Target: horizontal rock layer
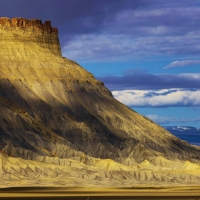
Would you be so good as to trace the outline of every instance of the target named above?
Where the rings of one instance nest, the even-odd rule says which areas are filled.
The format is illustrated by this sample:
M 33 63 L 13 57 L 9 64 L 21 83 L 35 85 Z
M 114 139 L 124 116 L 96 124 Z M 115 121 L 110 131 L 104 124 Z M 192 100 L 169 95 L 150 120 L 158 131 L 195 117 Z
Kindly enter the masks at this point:
M 50 49 L 51 52 L 57 55 L 61 56 L 61 50 L 58 36 L 58 32 L 57 28 L 53 28 L 51 25 L 51 21 L 45 21 L 42 25 L 42 21 L 38 19 L 34 19 L 30 20 L 22 18 L 16 18 L 10 19 L 5 17 L 1 17 L 0 20 L 0 38 L 1 42 L 5 43 L 8 42 L 21 42 L 19 41 L 28 42 L 33 42 L 38 43 L 41 47 Z
M 141 185 L 156 187 L 162 186 L 169 187 L 177 186 L 194 185 L 198 186 L 200 183 L 200 165 L 194 164 L 187 161 L 183 162 L 179 161 L 173 162 L 160 157 L 157 158 L 150 163 L 146 160 L 139 164 L 129 167 L 122 165 L 111 160 L 96 159 L 92 158 L 86 159 L 84 163 L 73 159 L 61 159 L 57 157 L 52 158 L 50 157 L 40 157 L 40 161 L 34 161 L 4 156 L 0 154 L 0 187 L 26 186 L 38 186 L 77 187 L 126 187 L 131 188 L 135 186 L 143 186 Z
M 135 178 L 139 181 L 164 181 L 172 182 L 174 181 L 187 183 L 193 179 L 195 183 L 199 183 L 199 176 L 195 175 L 199 173 L 200 148 L 183 141 L 171 134 L 163 128 L 114 99 L 111 93 L 102 82 L 96 80 L 92 74 L 88 72 L 75 62 L 62 57 L 54 51 L 58 45 L 55 40 L 57 33 L 43 28 L 35 31 L 34 27 L 40 26 L 42 22 L 36 21 L 31 31 L 23 26 L 19 19 L 10 21 L 4 17 L 0 27 L 0 145 L 0 178 L 5 181 L 29 179 L 42 176 L 49 178 L 64 176 L 65 181 L 69 174 L 62 165 L 69 165 L 71 158 L 74 167 L 70 167 L 70 175 L 80 180 L 80 177 L 94 183 L 104 179 L 112 180 L 115 185 Z M 167 177 L 160 174 L 159 170 L 166 170 Z M 183 171 L 179 171 L 174 174 L 172 170 L 179 169 Z M 197 170 L 193 175 L 191 170 Z M 52 179 L 53 183 L 59 179 Z M 183 177 L 179 174 L 185 172 Z M 44 170 L 49 167 L 49 171 Z M 90 168 L 93 172 L 89 173 Z

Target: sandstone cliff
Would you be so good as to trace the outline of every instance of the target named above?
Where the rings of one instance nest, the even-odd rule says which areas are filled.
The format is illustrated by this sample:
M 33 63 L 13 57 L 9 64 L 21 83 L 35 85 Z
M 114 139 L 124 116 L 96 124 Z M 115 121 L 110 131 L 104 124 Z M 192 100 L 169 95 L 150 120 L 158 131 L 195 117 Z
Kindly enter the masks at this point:
M 57 30 L 51 27 L 50 21 L 42 24 L 40 20 L 28 20 L 20 18 L 15 18 L 11 20 L 7 18 L 0 18 L 0 133 L 0 176 L 3 180 L 2 185 L 6 183 L 10 185 L 10 180 L 31 180 L 29 184 L 35 184 L 36 177 L 40 177 L 41 185 L 45 177 L 49 179 L 53 185 L 62 176 L 64 185 L 71 185 L 63 180 L 70 176 L 74 185 L 94 180 L 90 183 L 96 185 L 110 184 L 102 181 L 110 179 L 111 185 L 138 183 L 148 181 L 152 183 L 159 182 L 170 182 L 180 183 L 180 179 L 184 183 L 200 183 L 199 171 L 200 148 L 193 146 L 186 142 L 181 140 L 150 120 L 133 111 L 113 98 L 111 92 L 105 87 L 103 83 L 95 79 L 93 75 L 74 62 L 61 56 Z M 166 171 L 163 175 L 160 170 Z M 69 166 L 68 169 L 62 166 Z
M 10 19 L 5 17 L 1 17 L 0 20 L 0 41 L 5 44 L 8 43 L 16 43 L 13 45 L 17 46 L 18 43 L 22 42 L 23 39 L 23 43 L 27 42 L 28 43 L 33 42 L 39 44 L 41 47 L 50 49 L 51 52 L 57 55 L 61 56 L 61 52 L 58 35 L 58 31 L 57 28 L 53 28 L 50 21 L 45 21 L 42 25 L 42 21 L 38 19 L 34 19 L 30 20 L 22 18 L 16 18 Z

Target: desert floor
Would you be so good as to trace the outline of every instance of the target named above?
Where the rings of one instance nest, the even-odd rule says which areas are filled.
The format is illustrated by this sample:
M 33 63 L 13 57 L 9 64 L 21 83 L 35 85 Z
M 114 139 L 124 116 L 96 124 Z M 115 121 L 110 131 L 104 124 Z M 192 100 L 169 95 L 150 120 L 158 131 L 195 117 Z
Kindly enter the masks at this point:
M 4 188 L 0 188 L 0 199 L 69 199 L 76 200 L 74 199 L 81 200 L 95 200 L 101 199 L 105 200 L 110 199 L 108 200 L 115 199 L 124 199 L 128 200 L 133 199 L 160 199 L 158 200 L 164 199 L 168 199 L 172 200 L 176 199 L 193 200 L 200 200 L 200 186 L 189 186 L 191 187 L 185 186 L 187 187 L 145 187 L 123 188 L 75 188 L 71 187 L 67 188 L 58 187 L 60 188 L 52 187 L 26 187 Z

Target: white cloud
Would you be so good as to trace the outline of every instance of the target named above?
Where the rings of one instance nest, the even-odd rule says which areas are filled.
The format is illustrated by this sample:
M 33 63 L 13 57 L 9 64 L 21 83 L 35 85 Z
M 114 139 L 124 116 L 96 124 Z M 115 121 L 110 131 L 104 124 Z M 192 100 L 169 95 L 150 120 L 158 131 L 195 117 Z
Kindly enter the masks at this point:
M 177 77 L 183 77 L 188 79 L 189 81 L 189 79 L 193 80 L 191 79 L 196 80 L 200 80 L 200 73 L 180 73 L 182 74 L 177 74 Z
M 110 35 L 104 34 L 106 35 L 94 34 L 83 34 L 85 35 L 81 35 L 77 36 L 63 47 L 63 54 L 67 57 L 71 59 L 79 60 L 84 61 L 93 61 L 112 60 L 114 57 L 114 61 L 120 59 L 117 57 L 122 57 L 128 50 L 131 47 L 126 40 L 123 40 L 123 37 L 119 35 Z
M 154 24 L 153 22 L 157 21 L 155 18 L 149 21 L 141 22 L 141 20 L 138 20 L 133 17 L 119 16 L 119 20 L 117 20 L 111 24 L 107 24 L 101 31 L 96 33 L 84 34 L 76 35 L 63 45 L 63 55 L 71 59 L 82 61 L 103 61 L 134 60 L 137 58 L 141 58 L 145 59 L 151 56 L 165 55 L 169 56 L 172 55 L 187 55 L 198 56 L 200 51 L 199 45 L 200 33 L 199 35 L 200 30 L 197 29 L 196 26 L 192 27 L 191 28 L 190 32 L 183 24 L 180 29 L 175 26 L 171 27 L 162 23 Z M 175 61 L 169 65 L 164 68 L 174 67 L 177 65 L 186 65 L 188 61 L 193 62 L 197 62 L 192 60 L 184 61 Z M 144 20 L 149 19 L 146 16 Z M 170 22 L 166 23 L 170 25 Z
M 116 13 L 113 17 L 104 20 L 101 24 L 95 24 L 95 31 L 85 32 L 75 34 L 69 40 L 65 40 L 66 43 L 63 42 L 63 55 L 70 59 L 74 59 L 82 62 L 101 61 L 119 61 L 135 60 L 136 58 L 145 59 L 154 56 L 158 57 L 159 56 L 183 56 L 187 55 L 187 57 L 191 56 L 198 58 L 200 51 L 199 43 L 200 37 L 199 17 L 200 13 L 200 8 L 191 4 L 186 6 L 181 5 L 172 2 L 161 8 L 158 3 L 150 9 L 126 9 Z M 178 66 L 183 66 L 188 65 L 188 61 L 175 61 L 167 66 L 166 68 Z
M 175 122 L 176 120 L 176 118 L 174 118 L 166 116 L 159 116 L 155 114 L 148 114 L 150 115 L 146 115 L 146 117 L 159 124 L 167 124 L 171 122 Z
M 127 106 L 140 107 L 160 107 L 181 106 L 186 106 L 184 107 L 191 106 L 200 106 L 200 90 L 196 90 L 176 89 L 164 89 L 160 90 L 130 90 L 114 91 L 112 92 L 114 97 L 121 102 L 127 105 Z
M 145 116 L 147 117 L 153 121 L 159 124 L 163 124 L 178 123 L 182 123 L 186 124 L 184 123 L 195 122 L 200 122 L 200 118 L 190 118 L 192 119 L 184 118 L 177 118 L 165 116 L 161 116 L 154 114 L 150 114 Z
M 151 33 L 158 33 L 164 31 L 165 27 L 138 27 L 136 35 L 122 34 L 124 33 L 117 34 L 117 33 L 85 34 L 76 36 L 66 43 L 63 47 L 63 55 L 70 59 L 75 59 L 75 60 L 91 62 L 92 61 L 105 61 L 134 60 L 139 58 L 145 59 L 153 56 L 166 55 L 164 56 L 185 54 L 190 55 L 199 55 L 200 49 L 196 47 L 200 37 L 196 37 L 196 32 L 194 35 L 174 36 L 167 36 L 165 35 L 161 36 L 151 35 Z M 186 49 L 186 45 L 181 41 L 189 41 Z
M 186 60 L 182 61 L 175 61 L 171 63 L 165 67 L 164 68 L 164 69 L 177 67 L 181 67 L 191 65 L 195 65 L 200 64 L 200 60 Z

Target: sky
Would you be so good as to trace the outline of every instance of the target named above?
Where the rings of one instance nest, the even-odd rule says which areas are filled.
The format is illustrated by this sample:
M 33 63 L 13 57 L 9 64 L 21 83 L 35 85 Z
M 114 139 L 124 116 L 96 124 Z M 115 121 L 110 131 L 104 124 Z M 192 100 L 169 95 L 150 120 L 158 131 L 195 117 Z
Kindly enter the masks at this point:
M 76 61 L 82 66 L 89 71 L 99 80 L 103 81 L 108 88 L 112 91 L 114 97 L 142 115 L 146 116 L 162 126 L 192 126 L 200 128 L 200 20 L 200 0 L 109 0 L 10 0 L 0 0 L 0 12 L 2 17 L 21 17 L 30 19 L 35 18 L 41 19 L 42 21 L 51 20 L 53 27 L 57 27 L 59 31 L 59 35 L 63 56 Z

